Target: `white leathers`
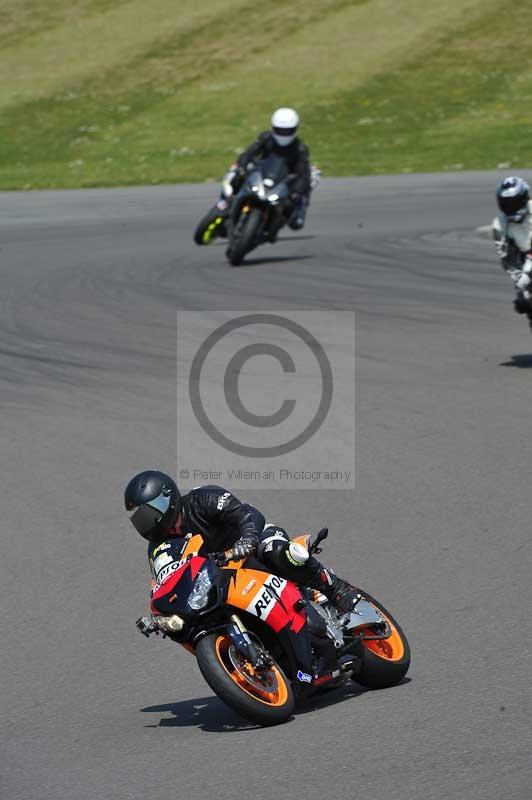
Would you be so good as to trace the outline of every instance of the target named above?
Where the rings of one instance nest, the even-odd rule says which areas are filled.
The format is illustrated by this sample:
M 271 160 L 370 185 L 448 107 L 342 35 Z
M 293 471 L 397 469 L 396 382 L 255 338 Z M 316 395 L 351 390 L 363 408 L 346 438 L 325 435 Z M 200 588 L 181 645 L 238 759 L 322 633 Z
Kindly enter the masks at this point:
M 528 288 L 531 281 L 529 276 L 532 272 L 532 201 L 528 201 L 528 210 L 521 223 L 508 221 L 505 215 L 501 212 L 492 222 L 492 234 L 497 252 L 502 261 L 503 267 L 514 283 L 516 290 L 521 291 Z M 508 257 L 510 253 L 509 246 L 512 242 L 520 253 L 527 256 L 521 264 Z
M 493 220 L 492 229 L 495 241 L 501 236 L 501 240 L 512 239 L 520 250 L 525 254 L 532 249 L 532 201 L 528 201 L 528 212 L 521 223 L 508 222 L 505 215 L 501 213 Z M 499 237 L 495 234 L 499 231 Z

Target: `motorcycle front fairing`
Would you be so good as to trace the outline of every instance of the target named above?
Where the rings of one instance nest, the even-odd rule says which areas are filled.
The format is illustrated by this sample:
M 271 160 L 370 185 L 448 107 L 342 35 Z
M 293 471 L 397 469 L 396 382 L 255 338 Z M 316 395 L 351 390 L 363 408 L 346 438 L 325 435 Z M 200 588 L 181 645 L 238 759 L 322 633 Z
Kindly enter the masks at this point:
M 240 216 L 243 206 L 247 204 L 260 207 L 277 206 L 288 199 L 289 193 L 287 181 L 288 171 L 284 160 L 277 156 L 272 155 L 254 165 L 237 195 L 231 209 L 231 220 L 234 225 Z
M 310 688 L 313 677 L 313 655 L 303 597 L 296 585 L 278 576 L 262 570 L 237 566 L 237 561 L 220 568 L 213 559 L 189 554 L 153 593 L 151 601 L 151 609 L 154 614 L 177 615 L 183 620 L 184 626 L 176 640 L 183 641 L 190 635 L 194 636 L 210 630 L 210 619 L 217 627 L 221 624 L 224 617 L 219 617 L 217 612 L 225 607 L 228 612 L 244 612 L 244 625 L 248 621 L 251 629 L 255 629 L 260 639 L 260 625 L 255 625 L 250 617 L 271 629 L 286 656 L 287 668 L 296 689 L 301 693 Z
M 291 678 L 296 692 L 302 694 L 309 690 L 313 681 L 313 655 L 306 611 L 306 602 L 301 592 L 295 584 L 277 575 L 263 571 L 241 567 L 235 572 L 229 584 L 226 602 L 236 610 L 244 611 L 269 627 L 275 634 L 285 654 L 287 661 L 287 671 Z M 250 626 L 257 628 L 249 619 Z

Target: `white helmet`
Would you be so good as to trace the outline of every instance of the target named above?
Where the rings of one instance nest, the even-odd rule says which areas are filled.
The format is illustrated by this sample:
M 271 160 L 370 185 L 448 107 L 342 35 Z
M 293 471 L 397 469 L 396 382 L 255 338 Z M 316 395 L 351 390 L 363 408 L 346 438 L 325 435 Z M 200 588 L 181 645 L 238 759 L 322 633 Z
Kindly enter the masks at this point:
M 292 143 L 296 137 L 299 121 L 299 117 L 296 111 L 290 108 L 283 108 L 276 109 L 271 118 L 271 124 L 273 137 L 278 145 L 282 146 L 286 146 Z

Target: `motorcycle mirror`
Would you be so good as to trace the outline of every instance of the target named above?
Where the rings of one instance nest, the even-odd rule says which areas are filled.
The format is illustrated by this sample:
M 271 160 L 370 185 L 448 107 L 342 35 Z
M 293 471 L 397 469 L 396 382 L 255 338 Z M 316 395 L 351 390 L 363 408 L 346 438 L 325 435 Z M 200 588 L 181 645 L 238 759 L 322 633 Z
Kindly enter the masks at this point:
M 317 534 L 315 539 L 309 548 L 311 552 L 318 553 L 322 550 L 319 547 L 320 542 L 328 537 L 328 528 L 324 526 Z

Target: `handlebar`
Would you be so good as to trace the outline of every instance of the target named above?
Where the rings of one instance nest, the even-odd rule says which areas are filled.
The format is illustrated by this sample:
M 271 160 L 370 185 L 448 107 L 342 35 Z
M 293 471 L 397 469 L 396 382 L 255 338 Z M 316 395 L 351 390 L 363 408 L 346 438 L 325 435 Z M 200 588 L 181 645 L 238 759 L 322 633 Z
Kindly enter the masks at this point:
M 309 544 L 309 551 L 311 554 L 320 553 L 323 549 L 318 545 L 327 538 L 329 532 L 327 527 L 323 527 L 316 535 L 315 539 Z M 243 560 L 239 558 L 235 558 L 232 549 L 228 549 L 227 551 L 213 553 L 209 554 L 220 567 L 232 560 Z

